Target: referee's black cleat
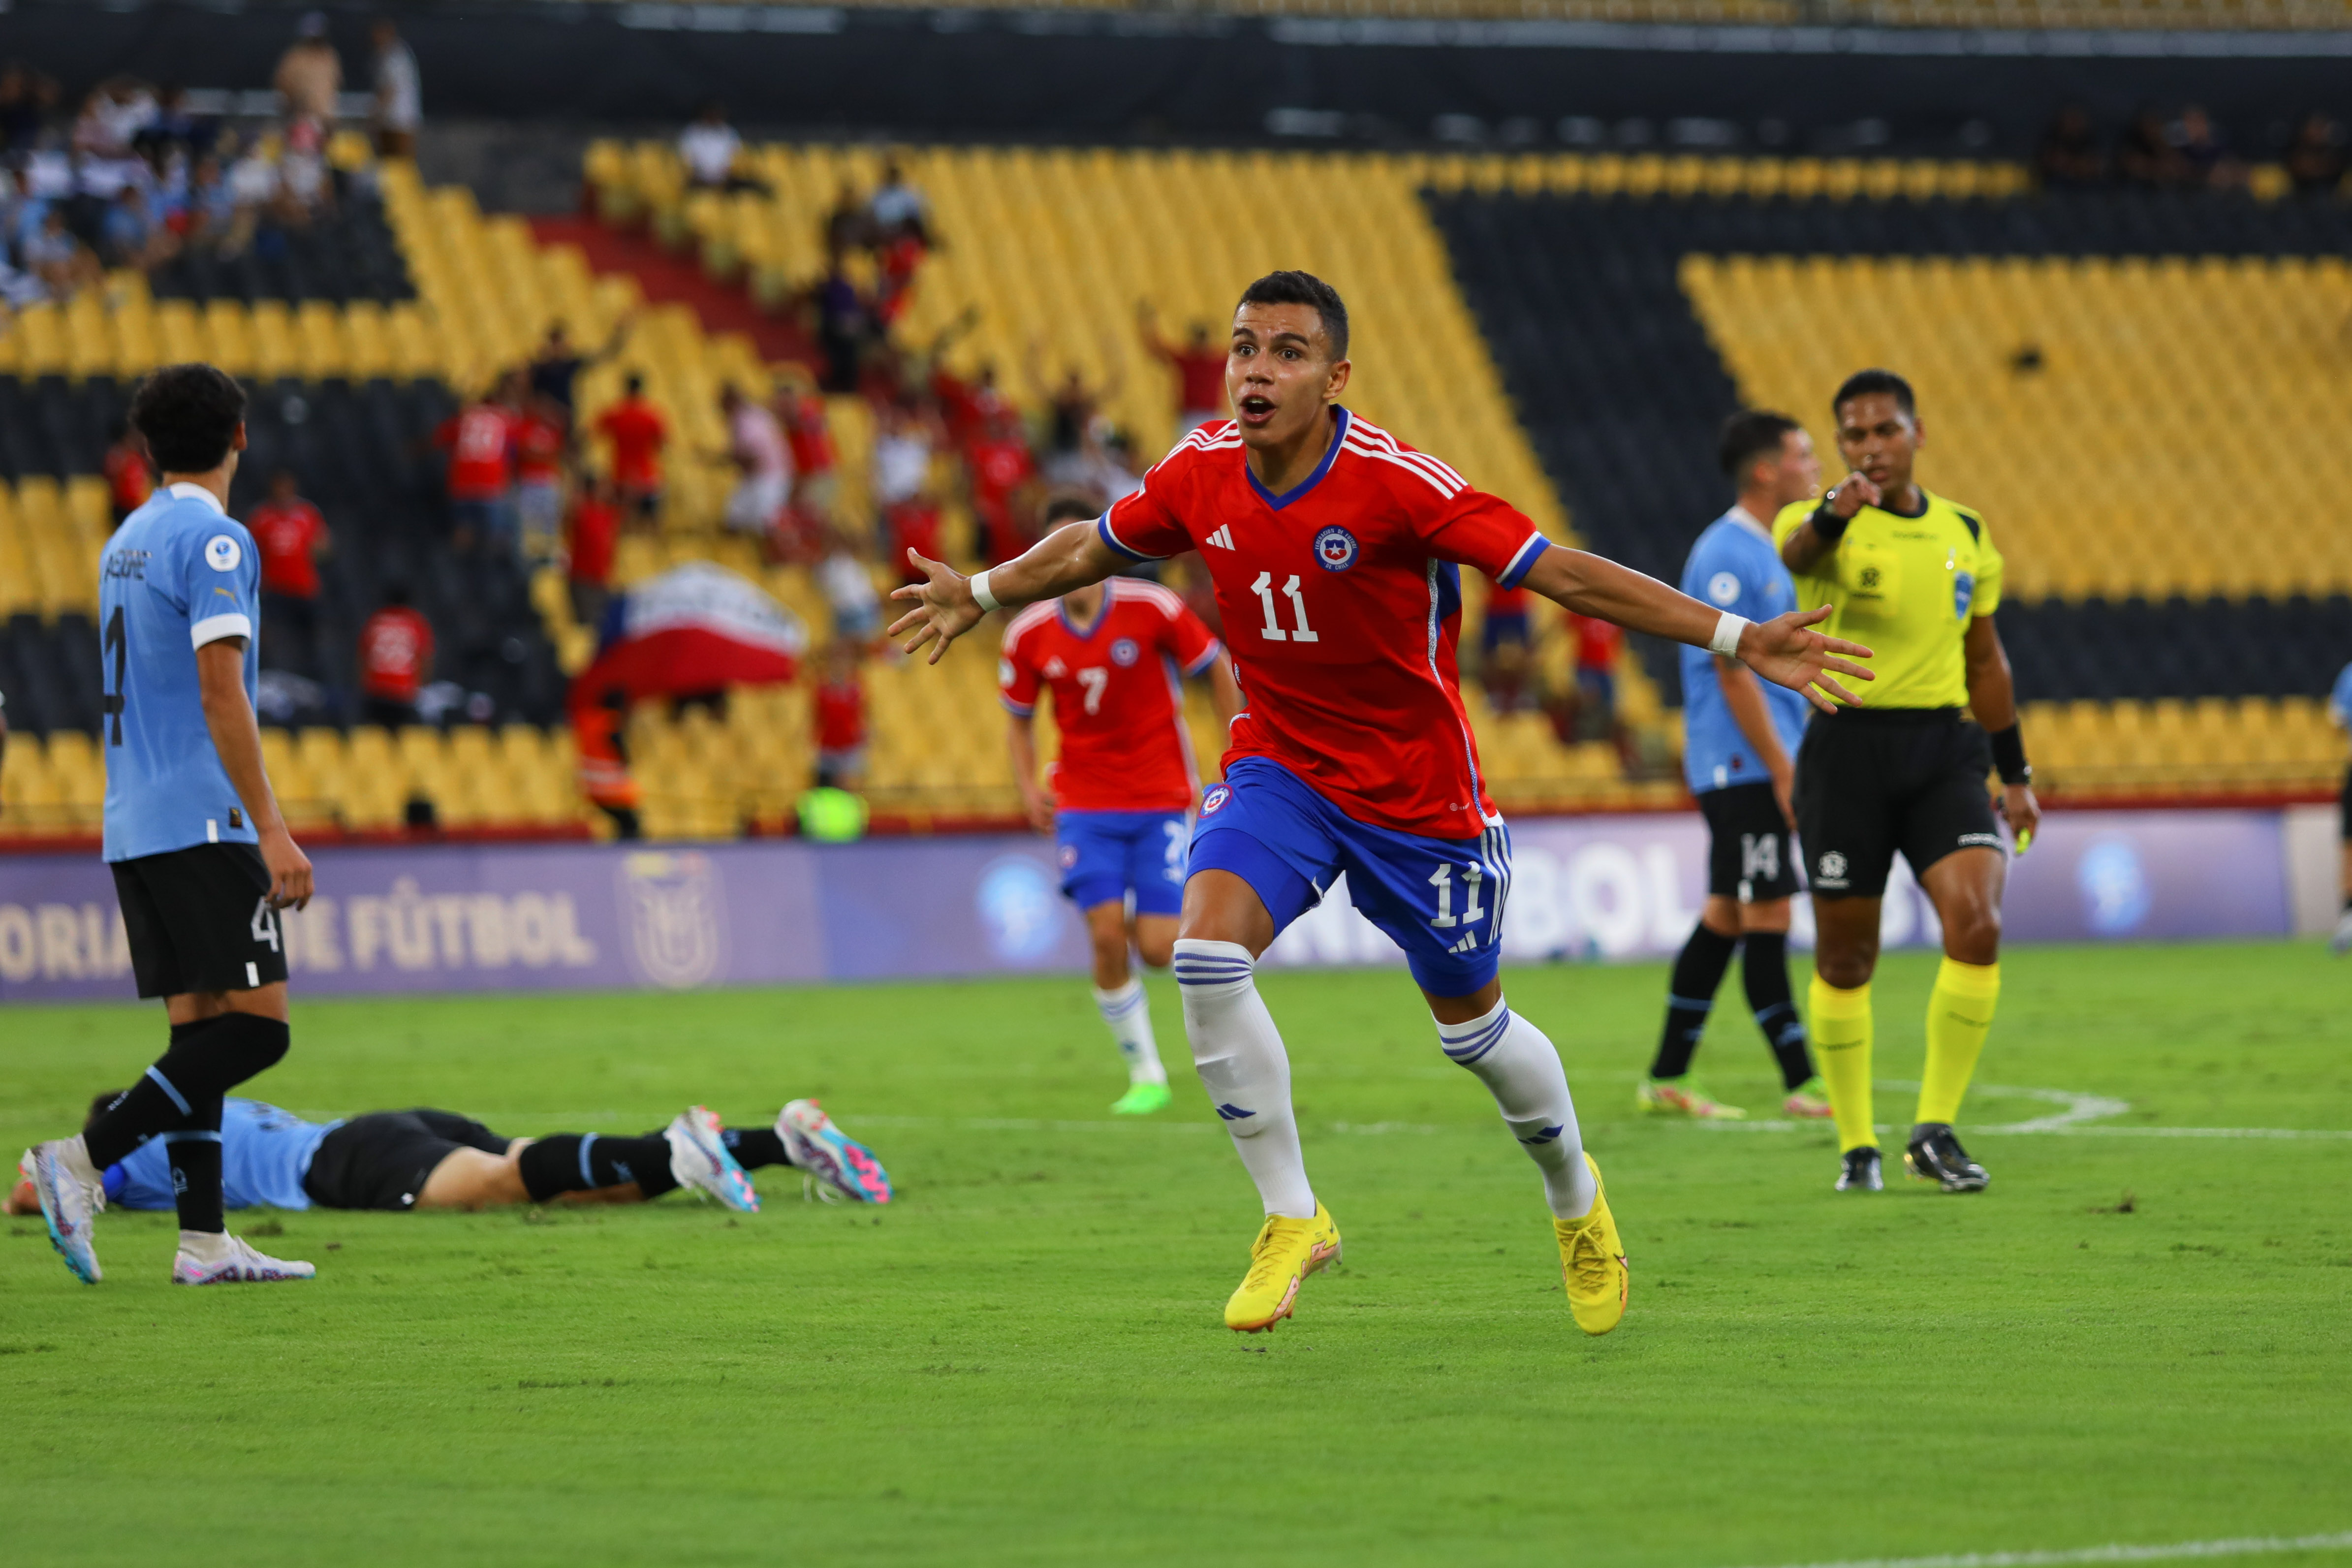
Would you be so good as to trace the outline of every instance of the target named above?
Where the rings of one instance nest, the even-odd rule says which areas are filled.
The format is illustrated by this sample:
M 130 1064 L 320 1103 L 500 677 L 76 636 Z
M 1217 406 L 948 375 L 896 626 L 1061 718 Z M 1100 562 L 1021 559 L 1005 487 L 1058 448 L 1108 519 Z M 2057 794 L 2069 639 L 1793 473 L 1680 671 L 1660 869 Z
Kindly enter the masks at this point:
M 1881 1152 L 1877 1147 L 1865 1145 L 1845 1151 L 1842 1158 L 1842 1169 L 1833 1189 L 1839 1192 L 1875 1192 L 1883 1190 L 1881 1169 Z
M 1937 1183 L 1945 1193 L 1980 1192 L 1989 1185 L 1989 1173 L 1967 1154 L 1948 1124 L 1923 1123 L 1915 1127 L 1905 1155 L 1906 1167 L 1915 1179 Z

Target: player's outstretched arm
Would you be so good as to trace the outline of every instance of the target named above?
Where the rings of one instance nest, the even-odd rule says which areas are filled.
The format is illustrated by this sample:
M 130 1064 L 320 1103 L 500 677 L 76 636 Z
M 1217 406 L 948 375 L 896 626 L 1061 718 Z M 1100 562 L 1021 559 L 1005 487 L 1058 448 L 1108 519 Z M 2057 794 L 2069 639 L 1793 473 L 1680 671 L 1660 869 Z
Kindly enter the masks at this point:
M 903 650 L 910 654 L 933 644 L 928 663 L 936 664 L 952 641 L 977 624 L 989 608 L 1015 606 L 1057 596 L 1113 576 L 1123 562 L 1099 537 L 1092 520 L 1065 523 L 1016 559 L 980 574 L 994 605 L 983 605 L 975 595 L 972 579 L 908 549 L 908 559 L 928 580 L 894 590 L 890 596 L 912 606 L 887 628 L 889 637 L 908 636 Z
M 313 891 L 311 865 L 291 837 L 279 811 L 263 763 L 257 721 L 246 692 L 243 678 L 245 638 L 226 637 L 196 648 L 201 700 L 210 735 L 230 780 L 258 835 L 260 851 L 271 879 L 270 907 L 305 909 Z
M 1842 675 L 1869 680 L 1874 673 L 1851 659 L 1871 658 L 1870 648 L 1811 629 L 1832 612 L 1827 605 L 1739 626 L 1737 647 L 1714 648 L 1714 641 L 1725 618 L 1720 611 L 1657 580 L 1589 552 L 1557 547 L 1545 550 L 1526 574 L 1523 585 L 1580 615 L 1608 619 L 1629 629 L 1734 656 L 1764 679 L 1801 692 L 1823 711 L 1859 701 L 1835 677 Z

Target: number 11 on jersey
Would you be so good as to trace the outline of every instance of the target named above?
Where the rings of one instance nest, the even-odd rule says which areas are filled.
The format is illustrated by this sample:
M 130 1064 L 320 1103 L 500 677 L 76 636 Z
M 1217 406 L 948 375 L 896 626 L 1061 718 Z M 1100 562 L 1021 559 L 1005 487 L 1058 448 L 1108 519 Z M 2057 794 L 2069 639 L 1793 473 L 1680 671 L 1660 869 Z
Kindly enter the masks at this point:
M 1261 600 L 1265 616 L 1262 634 L 1266 640 L 1277 642 L 1287 640 L 1302 643 L 1312 643 L 1319 640 L 1308 623 L 1299 575 L 1288 576 L 1281 591 L 1290 601 L 1297 623 L 1296 631 L 1286 632 L 1278 624 L 1272 573 L 1262 571 L 1253 584 L 1253 590 Z

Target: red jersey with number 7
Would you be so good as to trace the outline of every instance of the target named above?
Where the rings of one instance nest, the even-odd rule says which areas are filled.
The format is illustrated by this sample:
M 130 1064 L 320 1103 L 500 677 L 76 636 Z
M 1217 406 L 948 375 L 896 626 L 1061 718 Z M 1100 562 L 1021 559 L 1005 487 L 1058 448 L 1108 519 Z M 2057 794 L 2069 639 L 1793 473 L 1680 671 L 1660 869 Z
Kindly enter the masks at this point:
M 1125 559 L 1163 558 L 1196 548 L 1209 570 L 1247 707 L 1234 723 L 1227 760 L 1261 755 L 1286 766 L 1354 820 L 1398 831 L 1454 840 L 1476 837 L 1499 818 L 1482 780 L 1475 745 L 1458 687 L 1456 650 L 1462 600 L 1458 566 L 1473 566 L 1506 588 L 1517 585 L 1549 543 L 1525 514 L 1468 485 L 1456 471 L 1340 408 L 1331 446 L 1316 470 L 1287 494 L 1270 493 L 1248 468 L 1239 427 L 1224 419 L 1194 429 L 1096 524 L 1101 539 Z
M 1195 676 L 1208 669 L 1221 650 L 1220 642 L 1171 590 L 1139 579 L 1108 579 L 1103 603 L 1090 626 L 1075 624 L 1056 599 L 1028 605 L 1013 617 L 1003 637 L 999 670 L 1001 697 L 1009 711 L 1024 718 L 1034 714 L 1041 689 L 1050 689 L 1061 750 L 1050 774 L 1056 805 L 1062 810 L 1137 812 L 1190 810 L 1198 794 L 1198 777 L 1184 721 L 1179 673 Z

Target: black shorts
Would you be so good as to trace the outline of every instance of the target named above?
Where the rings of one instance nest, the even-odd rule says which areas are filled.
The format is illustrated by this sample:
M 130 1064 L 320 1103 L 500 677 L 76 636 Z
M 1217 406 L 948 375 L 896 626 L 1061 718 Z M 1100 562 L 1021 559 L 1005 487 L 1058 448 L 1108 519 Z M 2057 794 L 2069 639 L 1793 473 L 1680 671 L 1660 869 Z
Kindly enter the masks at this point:
M 1815 899 L 1883 896 L 1894 853 L 1901 851 L 1916 877 L 1946 855 L 1968 847 L 2000 847 L 1987 782 L 1992 761 L 1988 736 L 1956 710 L 1845 710 L 1835 715 L 1816 715 L 1804 734 L 1796 763 L 1795 803 L 1809 878 Z
M 323 1208 L 407 1211 L 415 1207 L 431 1173 L 451 1152 L 468 1147 L 503 1157 L 509 1141 L 467 1117 L 442 1110 L 420 1109 L 398 1112 L 374 1112 L 355 1117 L 331 1130 L 320 1143 L 303 1184 L 314 1204 Z
M 2352 842 L 2352 770 L 2348 770 L 2340 795 L 2339 805 L 2342 837 L 2347 842 Z
M 1769 784 L 1747 784 L 1705 791 L 1696 797 L 1710 831 L 1707 895 L 1732 898 L 1745 904 L 1789 899 L 1798 890 L 1797 870 L 1790 829 Z
M 257 847 L 241 843 L 206 844 L 111 863 L 140 997 L 256 989 L 289 978 L 279 915 L 268 905 L 271 879 Z

